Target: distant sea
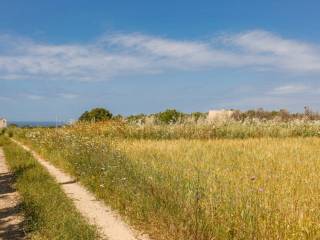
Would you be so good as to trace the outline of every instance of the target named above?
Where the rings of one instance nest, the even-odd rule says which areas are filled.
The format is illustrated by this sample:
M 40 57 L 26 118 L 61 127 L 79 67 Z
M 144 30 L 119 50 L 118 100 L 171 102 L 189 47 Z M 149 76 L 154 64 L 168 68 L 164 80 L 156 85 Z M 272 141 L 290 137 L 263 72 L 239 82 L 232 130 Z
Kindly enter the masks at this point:
M 66 122 L 62 122 L 48 121 L 9 121 L 9 125 L 12 124 L 14 124 L 20 127 L 50 127 L 61 126 L 66 124 Z

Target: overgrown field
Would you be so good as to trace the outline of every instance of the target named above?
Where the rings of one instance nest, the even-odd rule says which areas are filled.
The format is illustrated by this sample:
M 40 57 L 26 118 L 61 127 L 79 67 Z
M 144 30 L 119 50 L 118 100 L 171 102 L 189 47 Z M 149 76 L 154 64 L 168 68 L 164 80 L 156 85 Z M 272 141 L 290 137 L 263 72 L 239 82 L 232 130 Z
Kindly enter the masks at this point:
M 159 130 L 149 128 L 149 135 L 138 127 L 109 124 L 99 125 L 78 125 L 71 127 L 56 129 L 17 129 L 13 136 L 32 146 L 53 163 L 74 175 L 101 199 L 128 218 L 130 222 L 148 233 L 155 239 L 315 239 L 320 237 L 320 147 L 318 125 L 280 126 L 269 126 L 265 125 L 249 126 L 234 125 L 220 127 L 218 131 L 225 130 L 223 135 L 207 137 L 186 135 L 180 131 L 190 131 L 180 126 L 180 130 L 175 127 L 170 128 L 182 135 L 172 133 L 169 126 L 158 126 Z M 253 135 L 248 133 L 258 134 L 250 128 L 266 129 L 264 133 L 277 133 L 274 135 L 265 134 Z M 160 135 L 150 134 L 161 131 Z M 239 137 L 235 132 L 244 134 Z
M 59 185 L 39 164 L 30 154 L 11 142 L 6 138 L 0 135 L 0 146 L 4 148 L 6 158 L 11 170 L 15 173 L 16 187 L 21 196 L 23 210 L 25 217 L 25 229 L 27 233 L 27 238 L 37 240 L 57 239 L 66 240 L 77 239 L 88 240 L 99 239 L 95 228 L 89 225 L 80 215 L 72 203 L 62 191 Z

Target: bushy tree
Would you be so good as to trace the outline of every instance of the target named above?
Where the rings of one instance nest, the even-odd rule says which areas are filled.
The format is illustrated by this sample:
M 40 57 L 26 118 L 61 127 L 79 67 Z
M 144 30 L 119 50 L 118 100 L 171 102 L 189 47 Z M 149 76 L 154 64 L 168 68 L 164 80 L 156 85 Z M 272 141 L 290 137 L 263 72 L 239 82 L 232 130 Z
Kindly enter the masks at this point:
M 79 118 L 79 121 L 84 121 L 97 122 L 101 121 L 110 120 L 112 117 L 112 113 L 106 109 L 102 108 L 95 108 L 89 111 L 85 111 Z
M 136 123 L 143 124 L 145 123 L 145 119 L 147 116 L 147 115 L 140 113 L 142 114 L 132 115 L 131 115 L 127 117 L 127 121 L 130 123 Z
M 168 124 L 172 124 L 176 123 L 183 117 L 183 113 L 180 112 L 175 109 L 168 109 L 163 112 L 161 112 L 157 114 L 156 115 L 157 120 L 161 123 Z
M 117 120 L 118 121 L 123 120 L 123 116 L 120 114 L 118 114 L 112 117 L 113 120 Z
M 196 122 L 199 122 L 197 121 L 201 118 L 205 118 L 207 114 L 206 113 L 198 112 L 192 112 L 191 115 Z

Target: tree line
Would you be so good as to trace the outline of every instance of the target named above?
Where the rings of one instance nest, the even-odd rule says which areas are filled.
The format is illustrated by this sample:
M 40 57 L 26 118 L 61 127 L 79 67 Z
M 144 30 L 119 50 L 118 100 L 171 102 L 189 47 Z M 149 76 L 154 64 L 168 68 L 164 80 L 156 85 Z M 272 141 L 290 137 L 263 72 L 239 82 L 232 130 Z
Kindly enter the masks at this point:
M 124 120 L 130 123 L 136 123 L 145 124 L 148 120 L 152 119 L 153 123 L 164 124 L 170 124 L 183 123 L 189 121 L 198 122 L 207 118 L 207 112 L 200 112 L 184 113 L 179 111 L 175 109 L 167 109 L 164 111 L 158 113 L 148 114 L 142 114 L 131 115 L 126 117 L 119 115 L 113 115 L 108 109 L 102 108 L 93 108 L 92 110 L 86 111 L 80 116 L 78 120 L 82 122 L 96 122 L 112 120 Z M 292 113 L 285 109 L 275 110 L 269 111 L 262 108 L 255 109 L 243 111 L 231 109 L 233 112 L 232 118 L 237 121 L 255 120 L 266 121 L 274 120 L 288 122 L 286 121 L 299 120 L 320 120 L 320 113 L 313 111 L 310 107 L 305 107 L 303 113 Z

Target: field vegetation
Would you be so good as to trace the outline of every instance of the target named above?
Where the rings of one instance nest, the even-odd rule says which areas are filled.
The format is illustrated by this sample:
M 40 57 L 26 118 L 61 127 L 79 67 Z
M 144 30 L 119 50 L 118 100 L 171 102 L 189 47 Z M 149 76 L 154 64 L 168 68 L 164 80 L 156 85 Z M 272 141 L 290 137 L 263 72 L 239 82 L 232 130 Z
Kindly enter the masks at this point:
M 131 224 L 148 233 L 155 239 L 293 239 L 314 239 L 320 236 L 319 196 L 320 166 L 318 159 L 320 152 L 320 124 L 315 120 L 295 119 L 291 121 L 235 121 L 217 125 L 205 124 L 168 124 L 150 125 L 132 124 L 122 121 L 112 121 L 97 123 L 78 123 L 71 126 L 54 129 L 41 128 L 27 129 L 14 129 L 13 136 L 31 146 L 54 164 L 75 176 L 101 199 L 128 218 Z
M 72 203 L 62 191 L 59 185 L 39 164 L 30 154 L 11 142 L 8 138 L 0 135 L 0 146 L 4 149 L 7 162 L 11 169 L 15 175 L 15 185 L 22 198 L 22 207 L 25 217 L 25 229 L 28 239 L 40 240 L 53 239 L 69 240 L 73 239 L 76 240 L 80 239 L 84 240 L 95 239 L 99 239 L 96 229 L 92 226 L 88 225 L 75 208 Z

